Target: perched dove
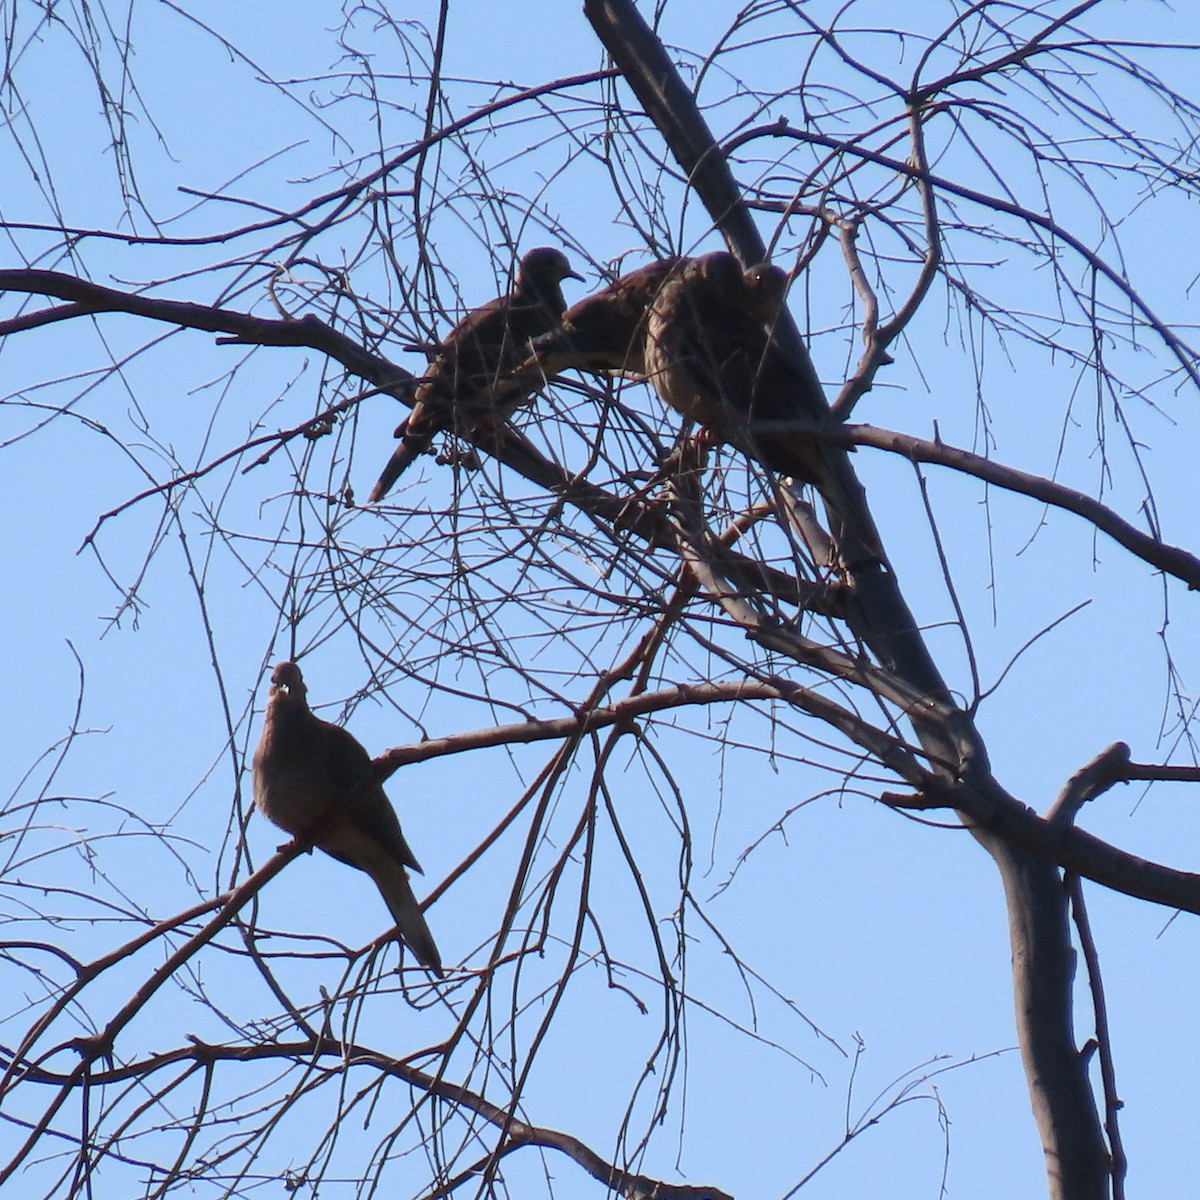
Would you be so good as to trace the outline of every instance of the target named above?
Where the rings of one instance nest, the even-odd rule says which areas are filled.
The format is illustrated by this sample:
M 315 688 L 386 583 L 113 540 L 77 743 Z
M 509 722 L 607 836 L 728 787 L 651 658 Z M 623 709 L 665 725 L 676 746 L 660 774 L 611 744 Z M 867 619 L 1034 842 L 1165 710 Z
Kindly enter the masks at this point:
M 819 421 L 828 416 L 821 397 L 812 395 L 812 383 L 776 343 L 771 331 L 784 301 L 789 276 L 780 268 L 763 263 L 743 271 L 734 256 L 718 251 L 692 260 L 665 283 L 649 310 L 645 356 L 647 374 L 664 402 L 710 432 L 711 436 L 739 447 L 770 469 L 816 487 L 844 521 L 849 521 L 869 557 L 883 562 L 877 534 L 868 519 L 864 519 L 815 438 L 800 431 L 754 429 L 758 422 Z
M 400 442 L 370 493 L 371 503 L 383 498 L 403 471 L 431 445 L 438 432 L 452 430 L 477 437 L 495 430 L 531 393 L 504 383 L 529 354 L 529 341 L 557 325 L 566 307 L 561 285 L 564 278 L 581 279 L 560 250 L 542 246 L 529 251 L 521 258 L 513 288 L 508 293 L 468 312 L 443 340 L 415 391 L 412 410 L 394 431 Z
M 439 953 L 411 887 L 406 868 L 422 871 L 404 837 L 395 812 L 377 778 L 370 754 L 346 729 L 316 717 L 307 706 L 307 690 L 298 664 L 283 661 L 274 668 L 262 735 L 253 762 L 253 781 L 255 805 L 276 825 L 297 838 L 308 838 L 329 855 L 370 875 L 385 900 L 404 942 L 411 948 L 419 962 L 440 978 L 443 974 Z
M 769 467 L 809 483 L 819 482 L 823 475 L 819 450 L 810 438 L 791 434 L 748 435 L 750 422 L 814 418 L 816 414 L 804 406 L 805 379 L 773 341 L 766 325 L 774 320 L 783 301 L 788 276 L 781 269 L 763 264 L 743 272 L 733 255 L 717 251 L 693 260 L 665 285 L 650 309 L 646 350 L 647 373 L 664 402 L 709 431 L 715 437 L 749 449 Z

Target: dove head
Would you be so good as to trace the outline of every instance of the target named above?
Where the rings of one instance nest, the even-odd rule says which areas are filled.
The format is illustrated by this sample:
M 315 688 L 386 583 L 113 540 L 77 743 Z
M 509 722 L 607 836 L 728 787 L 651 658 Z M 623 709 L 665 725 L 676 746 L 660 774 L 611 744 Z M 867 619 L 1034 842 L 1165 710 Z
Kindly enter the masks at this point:
M 760 263 L 748 269 L 743 276 L 749 311 L 754 317 L 765 324 L 773 323 L 782 307 L 789 283 L 789 274 L 781 268 L 767 263 Z
M 582 281 L 583 277 L 574 271 L 565 255 L 558 248 L 548 247 L 538 247 L 527 252 L 521 259 L 518 274 L 518 286 L 527 285 L 557 285 L 565 278 L 571 278 Z
M 531 304 L 546 312 L 555 321 L 561 318 L 566 306 L 560 282 L 567 277 L 582 281 L 582 276 L 573 271 L 565 255 L 554 247 L 538 247 L 527 252 L 521 259 L 514 288 L 511 297 L 519 305 Z
M 686 269 L 686 274 L 697 281 L 708 291 L 714 295 L 726 299 L 737 296 L 743 288 L 742 270 L 736 258 L 727 252 L 719 251 L 707 254 L 693 260 Z
M 300 668 L 296 663 L 288 661 L 277 664 L 272 673 L 270 694 L 271 698 L 283 697 L 304 704 L 306 699 L 306 689 Z

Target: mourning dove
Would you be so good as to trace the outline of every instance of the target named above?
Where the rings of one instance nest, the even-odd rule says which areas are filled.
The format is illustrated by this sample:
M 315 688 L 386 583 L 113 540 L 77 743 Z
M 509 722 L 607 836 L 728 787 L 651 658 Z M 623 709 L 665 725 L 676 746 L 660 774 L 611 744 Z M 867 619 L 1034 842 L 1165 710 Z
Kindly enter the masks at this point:
M 377 885 L 406 944 L 411 948 L 419 962 L 440 978 L 443 974 L 440 955 L 410 885 L 406 868 L 422 871 L 403 835 L 397 816 L 376 776 L 370 755 L 348 730 L 318 718 L 310 711 L 300 667 L 293 662 L 281 662 L 274 668 L 262 734 L 253 762 L 254 803 L 274 824 L 295 837 L 311 839 L 313 844 L 338 860 L 365 871 Z
M 394 433 L 401 440 L 370 493 L 371 503 L 383 498 L 402 472 L 428 448 L 441 430 L 453 430 L 475 437 L 497 428 L 530 393 L 504 381 L 527 356 L 530 340 L 555 326 L 567 308 L 561 287 L 563 278 L 581 279 L 560 250 L 540 246 L 522 256 L 511 292 L 468 312 L 444 339 L 414 393 L 412 410 Z
M 645 347 L 648 310 L 668 280 L 689 261 L 683 258 L 666 258 L 645 265 L 623 275 L 601 290 L 580 300 L 567 309 L 557 327 L 542 335 L 533 342 L 534 359 L 527 360 L 520 372 L 537 367 L 547 378 L 570 368 L 646 376 Z
M 869 521 L 859 520 L 859 505 L 852 501 L 816 439 L 802 432 L 754 430 L 754 423 L 823 420 L 828 414 L 820 398 L 812 396 L 813 384 L 775 342 L 771 330 L 783 304 L 788 282 L 787 272 L 765 263 L 743 271 L 732 254 L 717 252 L 692 260 L 665 283 L 649 310 L 645 358 L 648 375 L 664 402 L 706 429 L 714 437 L 742 448 L 770 469 L 817 488 L 842 519 L 852 521 L 855 534 L 871 559 L 883 561 L 879 539 Z
M 750 422 L 811 419 L 818 415 L 803 406 L 806 384 L 802 374 L 773 342 L 767 327 L 777 316 L 786 291 L 787 275 L 781 269 L 763 263 L 744 272 L 733 255 L 719 251 L 693 260 L 665 284 L 649 311 L 646 355 L 647 373 L 665 403 L 711 432 L 716 437 L 750 449 L 766 466 L 811 484 L 822 479 L 820 452 L 812 440 L 796 434 L 748 435 Z

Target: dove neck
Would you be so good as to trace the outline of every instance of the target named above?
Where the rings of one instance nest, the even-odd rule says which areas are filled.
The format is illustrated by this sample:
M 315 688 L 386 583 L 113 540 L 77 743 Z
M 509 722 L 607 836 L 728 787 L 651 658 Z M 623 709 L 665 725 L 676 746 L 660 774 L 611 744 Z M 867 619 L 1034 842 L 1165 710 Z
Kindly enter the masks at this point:
M 277 703 L 271 724 L 271 731 L 274 748 L 289 751 L 311 742 L 312 724 L 316 720 L 303 702 L 295 698 L 289 698 L 285 703 Z
M 522 277 L 518 283 L 515 299 L 518 306 L 543 309 L 555 320 L 561 317 L 567 305 L 559 282 Z

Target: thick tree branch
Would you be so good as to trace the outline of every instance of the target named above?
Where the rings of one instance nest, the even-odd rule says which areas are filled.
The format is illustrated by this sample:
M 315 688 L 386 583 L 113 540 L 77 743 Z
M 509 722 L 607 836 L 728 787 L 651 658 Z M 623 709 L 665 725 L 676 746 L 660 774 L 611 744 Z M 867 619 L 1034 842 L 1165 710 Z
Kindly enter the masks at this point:
M 415 376 L 381 356 L 367 351 L 358 343 L 310 314 L 297 319 L 269 319 L 215 306 L 142 296 L 95 284 L 61 272 L 38 270 L 0 270 L 0 292 L 11 291 L 56 297 L 70 302 L 68 306 L 0 321 L 0 338 L 47 321 L 105 312 L 123 312 L 190 329 L 226 334 L 239 343 L 263 345 L 305 347 L 323 352 L 381 390 L 406 400 Z
M 71 302 L 61 308 L 0 322 L 0 337 L 49 319 L 64 319 L 102 312 L 121 312 L 200 331 L 228 334 L 236 343 L 286 347 L 304 347 L 324 353 L 382 392 L 410 405 L 415 376 L 384 357 L 371 352 L 311 314 L 297 319 L 270 319 L 220 307 L 133 295 L 58 272 L 35 270 L 0 271 L 0 290 L 54 296 Z M 621 498 L 573 476 L 545 457 L 518 431 L 506 429 L 488 437 L 486 448 L 501 461 L 551 493 L 620 530 L 636 534 L 653 546 L 672 544 L 665 518 L 639 497 Z
M 1130 749 L 1126 743 L 1117 741 L 1073 774 L 1064 786 L 1047 815 L 1047 820 L 1053 824 L 1071 824 L 1083 805 L 1105 791 L 1116 782 L 1127 778 L 1126 771 L 1130 763 Z
M 958 786 L 1003 818 L 1004 830 L 970 826 L 999 869 L 1007 897 L 1018 1031 L 1033 1109 L 1045 1153 L 1052 1200 L 1106 1200 L 1108 1173 L 1107 1153 L 1087 1075 L 1075 1047 L 1071 1014 L 1074 961 L 1061 878 L 1054 866 L 1011 837 L 1008 826 L 1020 824 L 1023 808 L 992 778 L 983 741 L 966 714 L 950 722 L 919 712 L 911 714 L 920 740 L 934 763 L 957 763 Z M 709 161 L 722 161 L 714 185 L 694 185 L 732 244 L 752 218 L 742 213 L 739 193 L 689 91 L 684 88 L 665 53 L 630 0 L 585 0 L 585 13 L 691 179 Z M 851 566 L 856 601 L 846 609 L 851 627 L 876 654 L 881 665 L 939 706 L 951 704 L 949 693 L 890 571 Z M 858 528 L 873 525 L 858 481 L 844 453 L 825 455 L 844 493 L 858 502 Z M 830 415 L 818 385 L 808 408 L 818 422 Z M 863 546 L 842 547 L 847 563 L 857 565 Z M 785 320 L 783 346 L 790 351 L 793 326 Z M 805 351 L 792 355 L 816 377 Z M 929 174 L 917 168 L 909 173 L 929 181 Z
M 692 186 L 728 240 L 731 248 L 747 266 L 764 261 L 767 248 L 750 214 L 742 202 L 742 194 L 693 97 L 680 78 L 662 44 L 630 0 L 584 0 L 585 15 L 644 110 L 659 131 Z M 821 391 L 814 374 L 815 391 Z

